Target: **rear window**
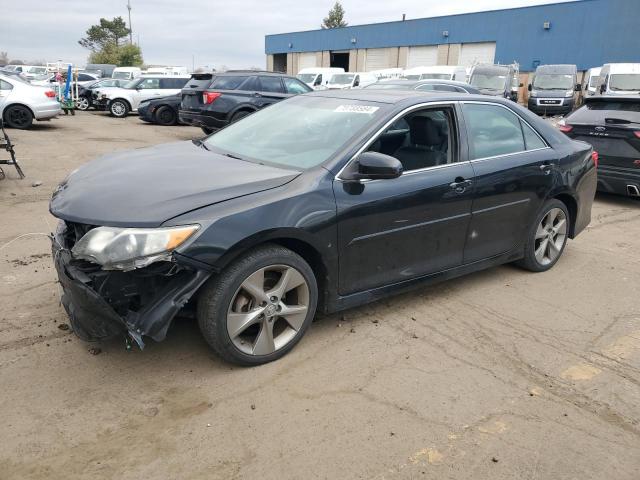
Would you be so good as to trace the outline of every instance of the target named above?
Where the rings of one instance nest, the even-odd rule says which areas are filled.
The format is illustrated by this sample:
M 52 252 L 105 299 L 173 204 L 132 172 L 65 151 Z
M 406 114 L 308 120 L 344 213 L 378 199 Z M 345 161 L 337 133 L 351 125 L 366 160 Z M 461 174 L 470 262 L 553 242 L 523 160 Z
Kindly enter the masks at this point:
M 217 76 L 211 84 L 211 88 L 223 90 L 234 90 L 238 88 L 247 78 L 246 76 Z
M 612 100 L 608 101 L 588 102 L 586 105 L 587 109 L 592 110 L 606 110 L 621 111 L 636 112 L 640 112 L 640 97 L 637 102 L 632 102 L 624 101 L 626 102 Z

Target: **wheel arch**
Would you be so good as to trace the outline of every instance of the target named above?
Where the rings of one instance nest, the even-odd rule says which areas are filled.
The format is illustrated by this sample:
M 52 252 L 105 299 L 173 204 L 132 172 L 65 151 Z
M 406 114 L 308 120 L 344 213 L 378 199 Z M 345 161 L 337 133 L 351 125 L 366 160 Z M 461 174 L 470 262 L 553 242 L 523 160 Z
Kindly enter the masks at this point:
M 568 192 L 564 192 L 556 194 L 552 197 L 558 200 L 565 204 L 566 207 L 569 212 L 570 219 L 569 232 L 569 238 L 574 238 L 575 234 L 575 226 L 577 218 L 578 212 L 578 202 L 572 194 Z
M 28 105 L 24 103 L 18 102 L 13 102 L 8 104 L 3 105 L 2 110 L 2 116 L 3 120 L 5 120 L 5 116 L 8 109 L 12 107 L 19 106 L 27 108 L 30 112 L 33 117 L 35 121 L 36 117 L 33 109 Z
M 327 305 L 330 282 L 330 267 L 317 244 L 316 246 L 313 240 L 295 229 L 275 230 L 268 232 L 261 232 L 239 242 L 233 246 L 217 261 L 215 266 L 217 270 L 221 271 L 245 253 L 256 248 L 270 244 L 276 244 L 292 251 L 304 259 L 309 265 L 314 273 L 318 287 L 318 310 L 323 311 Z
M 237 106 L 229 112 L 227 119 L 230 120 L 236 113 L 244 111 L 251 113 L 254 113 L 259 110 L 259 109 L 254 106 L 250 104 L 242 104 Z
M 132 111 L 132 106 L 131 102 L 127 99 L 123 97 L 117 97 L 109 101 L 109 109 L 113 102 L 120 100 L 127 104 L 129 111 Z

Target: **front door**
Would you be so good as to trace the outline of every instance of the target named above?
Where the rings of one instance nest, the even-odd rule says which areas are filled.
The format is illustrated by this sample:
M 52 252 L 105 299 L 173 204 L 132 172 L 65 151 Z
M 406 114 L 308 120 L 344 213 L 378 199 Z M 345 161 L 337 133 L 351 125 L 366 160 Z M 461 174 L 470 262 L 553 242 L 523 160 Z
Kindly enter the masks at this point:
M 259 83 L 259 89 L 255 92 L 256 98 L 255 104 L 260 108 L 262 108 L 282 100 L 290 96 L 290 95 L 286 93 L 283 85 L 282 80 L 279 76 L 270 76 L 262 75 L 258 77 Z
M 145 78 L 136 87 L 137 91 L 135 96 L 132 96 L 132 108 L 136 109 L 141 101 L 162 96 L 164 91 L 160 87 L 160 78 Z
M 462 107 L 464 114 L 469 150 L 469 157 L 474 170 L 476 187 L 467 244 L 464 255 L 464 263 L 470 263 L 514 250 L 520 247 L 531 224 L 551 190 L 557 170 L 557 161 L 553 149 L 549 148 L 535 130 L 510 108 L 499 104 L 463 102 Z
M 336 179 L 334 186 L 338 215 L 339 293 L 345 295 L 403 281 L 461 265 L 471 208 L 473 187 L 473 170 L 465 155 L 460 155 L 457 114 L 453 105 L 412 110 L 392 124 L 370 144 L 368 149 L 397 157 L 403 165 L 405 171 L 399 178 L 351 183 Z

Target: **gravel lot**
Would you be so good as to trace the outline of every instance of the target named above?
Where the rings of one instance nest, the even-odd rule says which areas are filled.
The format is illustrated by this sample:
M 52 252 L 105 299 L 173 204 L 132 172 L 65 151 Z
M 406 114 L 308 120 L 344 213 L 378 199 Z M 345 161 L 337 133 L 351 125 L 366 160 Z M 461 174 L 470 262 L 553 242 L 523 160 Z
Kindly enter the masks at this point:
M 279 362 L 251 369 L 233 367 L 218 360 L 205 345 L 194 321 L 180 320 L 173 324 L 166 341 L 128 352 L 122 340 L 96 345 L 99 355 L 67 330 L 46 237 L 30 236 L 5 245 L 20 234 L 53 231 L 55 220 L 47 211 L 51 191 L 72 169 L 103 153 L 195 137 L 200 131 L 189 127 L 162 127 L 143 124 L 136 116 L 118 120 L 100 113 L 82 112 L 22 131 L 9 130 L 28 179 L 19 182 L 12 168 L 5 168 L 9 178 L 0 182 L 0 386 L 0 479 L 190 479 L 413 478 L 452 479 L 640 479 L 640 201 L 598 195 L 590 228 L 569 245 L 556 268 L 544 274 L 531 274 L 508 265 L 317 320 L 297 348 Z

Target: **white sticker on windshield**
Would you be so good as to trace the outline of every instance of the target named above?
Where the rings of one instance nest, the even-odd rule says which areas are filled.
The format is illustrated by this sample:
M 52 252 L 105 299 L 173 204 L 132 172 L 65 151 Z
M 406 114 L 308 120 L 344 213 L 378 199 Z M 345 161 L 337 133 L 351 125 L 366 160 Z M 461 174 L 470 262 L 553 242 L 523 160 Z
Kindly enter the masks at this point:
M 334 110 L 335 112 L 356 113 L 362 113 L 371 114 L 377 111 L 380 107 L 376 107 L 367 105 L 340 105 Z

